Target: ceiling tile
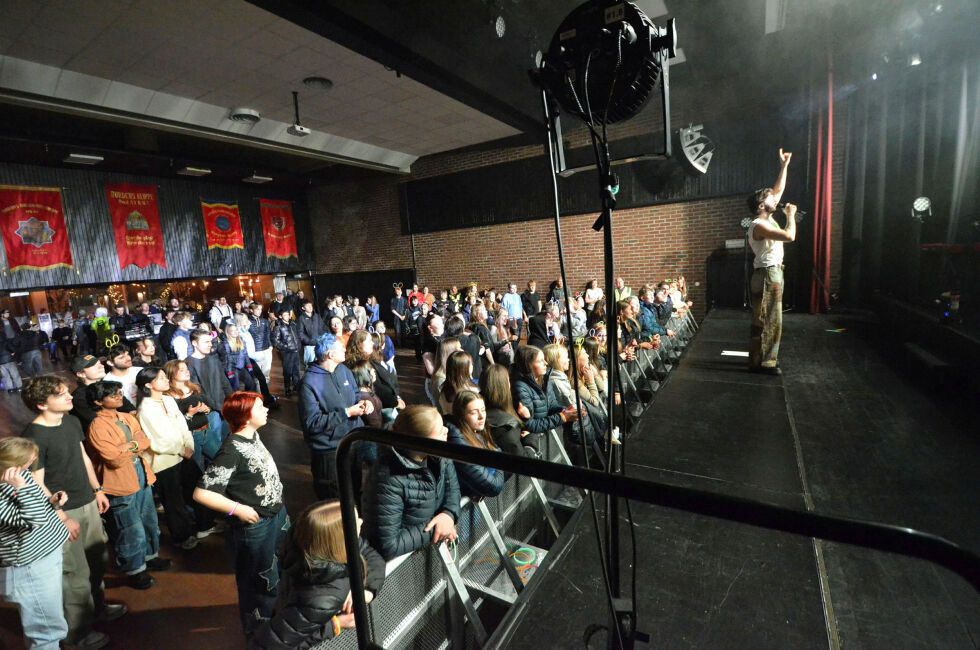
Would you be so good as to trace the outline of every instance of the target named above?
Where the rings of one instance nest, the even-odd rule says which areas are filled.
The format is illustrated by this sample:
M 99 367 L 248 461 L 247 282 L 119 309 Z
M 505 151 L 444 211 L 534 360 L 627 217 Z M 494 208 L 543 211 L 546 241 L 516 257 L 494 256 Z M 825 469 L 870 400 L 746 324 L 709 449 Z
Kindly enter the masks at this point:
M 102 105 L 108 91 L 111 81 L 107 79 L 65 70 L 62 70 L 55 92 L 56 97 L 82 103 Z
M 13 90 L 19 90 L 44 95 L 53 95 L 61 72 L 58 68 L 13 57 L 6 55 L 0 75 L 0 86 Z
M 60 68 L 71 58 L 71 54 L 67 53 L 63 51 L 50 48 L 40 44 L 18 39 L 10 44 L 6 49 L 5 54 L 14 57 Z
M 141 113 L 146 110 L 154 94 L 153 90 L 125 83 L 114 81 L 110 85 L 102 104 L 108 108 L 135 113 Z

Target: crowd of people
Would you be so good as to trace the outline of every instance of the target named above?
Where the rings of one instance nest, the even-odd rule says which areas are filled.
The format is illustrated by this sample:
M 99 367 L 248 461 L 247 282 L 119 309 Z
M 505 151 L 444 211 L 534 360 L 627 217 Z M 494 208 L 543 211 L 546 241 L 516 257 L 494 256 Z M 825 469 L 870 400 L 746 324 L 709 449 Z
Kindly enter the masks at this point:
M 75 379 L 37 372 L 26 334 L 38 326 L 21 327 L 5 313 L 0 348 L 20 358 L 0 357 L 4 389 L 16 391 L 36 416 L 19 437 L 0 440 L 0 581 L 4 598 L 17 604 L 30 647 L 104 647 L 109 638 L 91 626 L 124 615 L 126 606 L 105 601 L 103 579 L 110 547 L 117 569 L 134 589 L 153 587 L 152 572 L 169 570 L 171 561 L 160 556 L 162 518 L 172 545 L 189 553 L 208 535 L 225 534 L 236 579 L 242 628 L 251 648 L 302 648 L 354 626 L 340 514 L 336 451 L 342 437 L 362 425 L 388 428 L 400 434 L 540 458 L 547 432 L 559 430 L 575 463 L 596 462 L 590 448 L 606 428 L 607 398 L 623 389 L 609 383 L 604 340 L 613 317 L 618 334 L 618 363 L 631 364 L 641 350 L 661 350 L 675 361 L 683 344 L 670 323 L 690 307 L 682 278 L 632 290 L 619 277 L 609 297 L 593 282 L 567 299 L 559 279 L 542 298 L 532 279 L 521 294 L 512 283 L 504 294 L 472 285 L 431 293 L 427 287 L 394 287 L 390 301 L 391 337 L 376 298 L 328 297 L 320 310 L 300 292 L 278 296 L 268 305 L 219 298 L 207 309 L 172 301 L 167 306 L 142 303 L 132 315 L 120 304 L 113 313 L 77 314 L 63 354 Z M 369 599 L 383 587 L 385 560 L 455 538 L 461 497 L 495 497 L 505 485 L 502 471 L 365 444 L 356 449 L 360 471 L 352 477 L 360 506 L 361 552 Z M 282 365 L 284 397 L 295 396 L 310 463 L 316 500 L 291 524 L 276 463 L 259 434 L 280 399 L 269 388 L 274 348 Z M 424 371 L 427 404 L 405 404 L 394 359 L 400 346 L 412 347 Z M 40 601 L 23 590 L 24 579 L 47 596 Z

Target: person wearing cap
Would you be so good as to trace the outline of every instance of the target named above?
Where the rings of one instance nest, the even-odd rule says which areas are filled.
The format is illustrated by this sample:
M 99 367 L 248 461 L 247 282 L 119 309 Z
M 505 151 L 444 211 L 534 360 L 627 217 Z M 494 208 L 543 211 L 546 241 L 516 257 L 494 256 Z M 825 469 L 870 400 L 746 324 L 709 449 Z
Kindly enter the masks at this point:
M 76 356 L 69 365 L 78 380 L 78 386 L 72 394 L 73 404 L 70 414 L 78 418 L 84 431 L 87 431 L 89 426 L 96 416 L 96 411 L 89 405 L 86 395 L 86 387 L 104 379 L 106 375 L 105 367 L 98 358 L 92 355 Z M 125 403 L 119 410 L 123 412 L 135 412 L 135 406 Z

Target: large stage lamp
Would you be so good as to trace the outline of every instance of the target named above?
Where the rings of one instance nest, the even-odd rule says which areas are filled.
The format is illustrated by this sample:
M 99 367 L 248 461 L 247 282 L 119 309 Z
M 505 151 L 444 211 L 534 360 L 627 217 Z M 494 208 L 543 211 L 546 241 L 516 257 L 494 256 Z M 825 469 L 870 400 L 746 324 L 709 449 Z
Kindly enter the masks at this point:
M 595 123 L 605 122 L 610 124 L 630 118 L 641 110 L 660 82 L 665 63 L 664 58 L 675 56 L 676 32 L 672 18 L 662 30 L 631 2 L 592 1 L 578 6 L 564 19 L 554 34 L 541 71 L 541 81 L 566 112 Z
M 928 197 L 920 196 L 914 200 L 911 211 L 912 217 L 922 223 L 926 217 L 932 217 L 931 205 L 931 201 Z

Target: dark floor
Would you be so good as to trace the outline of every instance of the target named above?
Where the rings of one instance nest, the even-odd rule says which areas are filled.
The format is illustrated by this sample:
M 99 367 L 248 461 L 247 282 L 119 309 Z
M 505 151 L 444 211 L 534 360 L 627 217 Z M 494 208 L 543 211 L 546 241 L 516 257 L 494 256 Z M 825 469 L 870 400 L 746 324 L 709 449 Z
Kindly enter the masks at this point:
M 168 543 L 165 524 L 160 554 L 174 560 L 174 569 L 153 574 L 159 584 L 146 591 L 137 591 L 124 585 L 121 576 L 110 571 L 106 577 L 108 600 L 126 603 L 131 612 L 120 620 L 97 627 L 111 636 L 111 648 L 140 648 L 144 650 L 171 650 L 175 648 L 207 648 L 211 650 L 237 649 L 244 646 L 237 611 L 237 598 L 232 564 L 221 535 L 208 537 L 193 551 L 185 552 Z M 299 426 L 295 399 L 281 399 L 281 408 L 271 414 L 270 421 L 259 433 L 275 458 L 284 486 L 284 496 L 288 512 L 294 516 L 314 500 L 309 464 L 309 454 Z M 409 403 L 424 402 L 423 371 L 411 352 L 400 350 L 396 362 L 403 397 Z M 0 392 L 0 437 L 18 434 L 32 418 L 32 414 L 23 404 L 19 396 Z M 23 650 L 19 619 L 15 610 L 0 602 L 0 650 Z M 282 395 L 281 368 L 276 360 L 273 365 L 271 388 L 274 394 Z M 45 369 L 69 376 L 63 364 L 52 364 L 46 360 Z
M 747 350 L 748 318 L 744 313 L 715 311 L 708 317 L 694 343 L 629 442 L 628 474 L 800 508 L 912 527 L 941 535 L 980 553 L 980 474 L 977 469 L 980 447 L 972 407 L 925 394 L 895 368 L 878 347 L 873 323 L 859 316 L 815 316 L 787 314 L 781 353 L 783 377 L 748 375 L 744 358 L 720 355 L 723 350 Z M 651 635 L 650 647 L 745 648 L 975 648 L 980 642 L 980 596 L 956 575 L 922 561 L 777 533 L 641 504 L 633 504 L 639 548 L 638 577 L 639 628 Z M 514 637 L 527 647 L 554 648 L 581 647 L 586 626 L 607 623 L 590 518 L 583 518 L 575 544 L 543 581 Z M 597 633 L 592 648 L 604 643 L 604 632 Z M 542 621 L 568 621 L 568 625 L 542 625 Z M 629 566 L 629 547 L 624 541 L 624 562 Z

